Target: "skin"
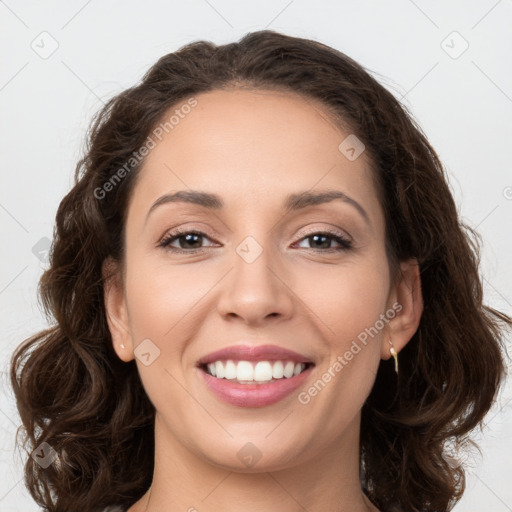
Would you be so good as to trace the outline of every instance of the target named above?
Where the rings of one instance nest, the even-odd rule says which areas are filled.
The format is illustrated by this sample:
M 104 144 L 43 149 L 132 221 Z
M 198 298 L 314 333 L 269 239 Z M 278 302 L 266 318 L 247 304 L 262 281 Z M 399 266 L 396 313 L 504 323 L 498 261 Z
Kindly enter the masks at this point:
M 362 493 L 359 478 L 359 436 L 361 407 L 371 391 L 380 359 L 390 359 L 390 337 L 398 354 L 417 329 L 423 308 L 418 265 L 414 260 L 401 263 L 401 277 L 392 281 L 384 246 L 384 215 L 375 189 L 366 153 L 351 162 L 337 149 L 348 134 L 331 122 L 321 105 L 291 93 L 244 89 L 233 89 L 197 95 L 198 105 L 150 151 L 130 199 L 125 232 L 126 258 L 122 267 L 108 259 L 104 265 L 105 277 L 114 271 L 105 288 L 105 302 L 114 348 L 123 362 L 135 359 L 142 383 L 155 408 L 155 465 L 152 488 L 128 511 L 269 512 L 367 511 L 376 509 Z M 364 330 L 374 324 L 396 301 L 403 307 L 306 406 L 298 402 L 296 392 L 270 407 L 242 408 L 222 402 L 207 389 L 196 368 L 196 361 L 210 352 L 245 341 L 255 345 L 274 344 L 303 354 L 317 362 L 305 389 L 318 379 Z M 283 200 L 290 192 L 340 190 L 360 204 L 368 214 L 369 224 L 352 204 L 337 200 L 296 211 L 283 211 Z M 159 206 L 145 219 L 151 206 L 162 194 L 191 189 L 219 194 L 226 205 L 216 212 L 190 203 L 169 203 Z M 202 246 L 201 252 L 177 253 L 156 244 L 177 226 L 207 233 L 198 241 L 175 240 L 171 245 L 186 252 Z M 148 337 L 161 353 L 148 367 L 135 357 L 134 349 Z M 341 246 L 333 239 L 315 244 L 310 235 L 332 230 L 353 241 L 352 250 L 332 251 Z M 249 264 L 235 250 L 247 236 L 252 236 L 264 251 Z M 236 455 L 250 441 L 262 456 L 249 468 Z

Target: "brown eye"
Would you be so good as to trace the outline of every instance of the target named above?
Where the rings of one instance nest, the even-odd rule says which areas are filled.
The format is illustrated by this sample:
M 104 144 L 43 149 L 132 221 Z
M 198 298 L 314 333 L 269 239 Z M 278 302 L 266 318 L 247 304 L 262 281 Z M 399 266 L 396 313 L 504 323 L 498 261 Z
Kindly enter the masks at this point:
M 162 239 L 158 246 L 172 251 L 193 252 L 198 251 L 204 248 L 202 244 L 205 239 L 209 240 L 208 236 L 204 233 L 199 231 L 179 231 L 179 230 L 171 233 Z M 170 245 L 176 241 L 178 242 L 178 247 Z
M 342 251 L 351 249 L 352 245 L 351 241 L 343 237 L 336 233 L 324 232 L 319 232 L 308 235 L 301 240 L 304 241 L 309 241 L 310 245 L 309 249 L 310 248 L 323 252 Z M 339 244 L 342 247 L 330 247 L 333 241 Z

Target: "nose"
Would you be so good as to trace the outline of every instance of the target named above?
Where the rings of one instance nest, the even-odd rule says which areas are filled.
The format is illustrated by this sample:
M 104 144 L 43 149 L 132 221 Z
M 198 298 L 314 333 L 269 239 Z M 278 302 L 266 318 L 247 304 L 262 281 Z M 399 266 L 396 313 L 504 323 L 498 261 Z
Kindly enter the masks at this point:
M 290 281 L 289 272 L 284 271 L 277 257 L 265 248 L 254 261 L 246 260 L 236 252 L 233 258 L 233 267 L 222 283 L 222 288 L 217 307 L 219 314 L 226 320 L 238 319 L 247 325 L 256 326 L 261 326 L 270 321 L 278 321 L 290 318 L 294 308 L 293 293 L 287 281 Z

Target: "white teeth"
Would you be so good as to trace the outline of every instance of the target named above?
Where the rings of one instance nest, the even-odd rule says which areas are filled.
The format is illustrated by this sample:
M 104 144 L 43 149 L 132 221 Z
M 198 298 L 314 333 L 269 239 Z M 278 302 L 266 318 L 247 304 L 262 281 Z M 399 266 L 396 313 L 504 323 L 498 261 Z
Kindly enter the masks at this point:
M 254 367 L 250 362 L 246 361 L 239 361 L 236 370 L 236 379 L 239 381 L 250 381 L 254 380 Z M 219 362 L 215 363 L 219 365 Z
M 287 362 L 284 368 L 284 376 L 287 378 L 293 377 L 295 366 L 293 362 Z
M 283 377 L 284 375 L 284 367 L 282 362 L 280 361 L 276 361 L 273 366 L 272 371 L 272 377 L 275 379 L 279 379 Z
M 218 378 L 224 378 L 225 374 L 224 370 L 224 366 L 221 361 L 217 361 L 215 364 L 216 376 Z
M 273 377 L 272 366 L 269 361 L 261 361 L 256 364 L 254 371 L 254 380 L 260 382 L 266 381 L 270 381 Z
M 295 365 L 293 374 L 294 376 L 298 375 L 302 372 L 303 368 L 301 363 Z
M 237 377 L 237 367 L 233 361 L 229 359 L 226 363 L 225 368 L 225 378 L 228 379 L 236 379 Z
M 228 380 L 237 381 L 243 383 L 255 382 L 256 383 L 272 382 L 279 379 L 288 378 L 299 375 L 306 368 L 306 364 L 302 363 L 295 363 L 291 361 L 261 361 L 255 362 L 226 360 L 228 361 L 218 361 L 207 364 L 208 373 L 215 377 L 220 379 L 224 378 Z

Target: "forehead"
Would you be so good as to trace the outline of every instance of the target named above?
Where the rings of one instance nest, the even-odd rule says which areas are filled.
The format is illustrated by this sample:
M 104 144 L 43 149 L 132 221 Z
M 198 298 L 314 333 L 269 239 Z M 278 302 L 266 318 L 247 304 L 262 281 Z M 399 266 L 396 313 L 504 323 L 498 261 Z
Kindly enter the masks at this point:
M 159 136 L 150 135 L 155 143 L 148 155 L 140 172 L 130 208 L 148 208 L 160 195 L 178 190 L 195 189 L 222 195 L 225 204 L 239 210 L 243 208 L 255 214 L 264 209 L 280 206 L 283 198 L 291 193 L 319 189 L 337 189 L 363 203 L 374 225 L 379 223 L 379 206 L 372 178 L 369 159 L 364 151 L 355 161 L 340 150 L 340 146 L 351 134 L 338 126 L 320 103 L 292 93 L 263 90 L 234 89 L 213 91 L 195 96 L 196 105 L 192 108 L 181 108 L 188 99 L 172 107 L 163 118 Z

